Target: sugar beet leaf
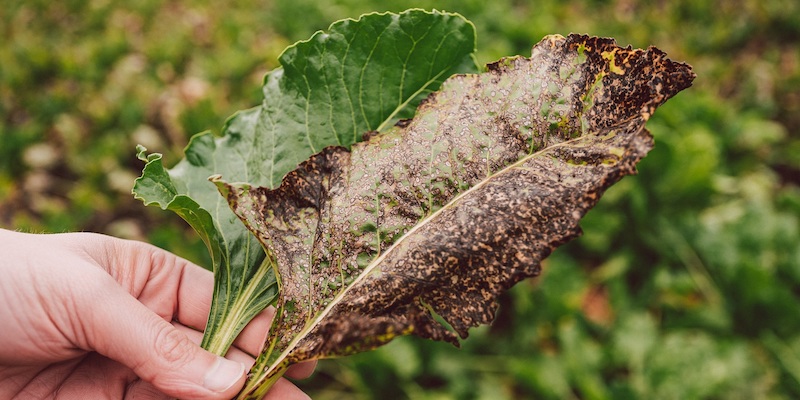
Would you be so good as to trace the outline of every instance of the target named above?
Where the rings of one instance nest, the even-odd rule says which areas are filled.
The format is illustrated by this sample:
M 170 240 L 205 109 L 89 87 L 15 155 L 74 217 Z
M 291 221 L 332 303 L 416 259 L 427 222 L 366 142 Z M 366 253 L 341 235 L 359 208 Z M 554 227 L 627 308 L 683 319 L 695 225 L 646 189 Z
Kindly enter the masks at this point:
M 487 73 L 454 76 L 420 105 L 414 119 L 352 147 L 327 147 L 286 176 L 278 188 L 231 182 L 225 175 L 213 179 L 233 209 L 259 239 L 279 270 L 280 291 L 277 316 L 263 351 L 240 398 L 260 398 L 290 364 L 306 360 L 347 355 L 379 346 L 400 335 L 412 334 L 456 344 L 472 327 L 492 321 L 498 296 L 518 281 L 539 274 L 541 261 L 558 246 L 580 234 L 579 220 L 599 199 L 606 189 L 624 176 L 635 173 L 635 166 L 654 145 L 645 123 L 657 107 L 693 82 L 694 74 L 688 65 L 671 61 L 656 47 L 645 50 L 618 47 L 613 40 L 576 35 L 548 37 L 534 47 L 530 58 L 512 57 L 490 64 Z

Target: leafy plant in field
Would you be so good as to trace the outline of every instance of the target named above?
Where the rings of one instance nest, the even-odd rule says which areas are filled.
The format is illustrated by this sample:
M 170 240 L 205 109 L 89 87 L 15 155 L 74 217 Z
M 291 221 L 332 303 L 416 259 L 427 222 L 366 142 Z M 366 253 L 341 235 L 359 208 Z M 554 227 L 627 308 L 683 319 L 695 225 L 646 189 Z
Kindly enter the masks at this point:
M 510 57 L 492 64 L 485 73 L 458 75 L 445 81 L 440 91 L 427 95 L 455 72 L 472 72 L 473 26 L 459 16 L 414 10 L 399 14 L 374 14 L 333 24 L 330 29 L 290 48 L 281 57 L 282 69 L 267 75 L 263 106 L 236 114 L 227 124 L 222 139 L 204 133 L 192 139 L 183 161 L 170 171 L 163 168 L 159 155 L 139 155 L 148 162 L 134 190 L 138 197 L 179 213 L 202 235 L 214 258 L 216 289 L 204 346 L 223 354 L 244 324 L 274 299 L 277 284 L 276 314 L 264 351 L 258 356 L 241 398 L 257 398 L 263 395 L 291 364 L 305 360 L 347 355 L 379 346 L 400 335 L 411 334 L 458 344 L 471 327 L 492 322 L 497 296 L 522 279 L 539 274 L 540 263 L 553 249 L 581 233 L 578 222 L 608 187 L 629 173 L 652 146 L 652 138 L 643 125 L 658 106 L 692 82 L 691 67 L 670 61 L 659 49 L 635 50 L 617 47 L 613 40 L 576 35 L 548 37 L 533 48 L 532 57 Z M 222 196 L 205 179 L 211 176 Z M 412 110 L 425 97 L 415 115 Z

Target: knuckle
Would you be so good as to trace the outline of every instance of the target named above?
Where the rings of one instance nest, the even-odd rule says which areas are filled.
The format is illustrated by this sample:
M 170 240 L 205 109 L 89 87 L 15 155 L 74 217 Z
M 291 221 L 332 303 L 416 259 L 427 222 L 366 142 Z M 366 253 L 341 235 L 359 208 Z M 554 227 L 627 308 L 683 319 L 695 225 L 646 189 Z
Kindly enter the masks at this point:
M 193 344 L 189 337 L 165 322 L 159 329 L 155 343 L 156 351 L 164 361 L 174 367 L 179 367 L 189 363 L 193 358 L 193 354 L 192 350 Z

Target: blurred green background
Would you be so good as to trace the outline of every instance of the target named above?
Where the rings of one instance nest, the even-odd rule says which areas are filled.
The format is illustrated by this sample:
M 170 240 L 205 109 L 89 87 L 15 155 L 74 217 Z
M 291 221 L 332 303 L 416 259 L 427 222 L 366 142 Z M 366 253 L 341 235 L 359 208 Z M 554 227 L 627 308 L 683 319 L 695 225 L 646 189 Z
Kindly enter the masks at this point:
M 478 31 L 478 60 L 484 64 L 505 55 L 526 54 L 545 34 L 575 32 L 614 37 L 621 45 L 660 47 L 674 59 L 692 63 L 698 76 L 694 86 L 662 106 L 647 125 L 656 138 L 656 148 L 640 165 L 640 175 L 623 179 L 583 221 L 585 236 L 558 250 L 547 260 L 543 277 L 519 284 L 503 297 L 495 325 L 473 330 L 461 349 L 413 338 L 402 338 L 376 351 L 321 364 L 313 378 L 298 384 L 316 399 L 800 399 L 800 2 L 794 0 L 562 1 L 552 0 L 370 1 L 264 0 L 224 1 L 0 1 L 0 227 L 45 232 L 88 230 L 148 241 L 208 266 L 204 245 L 176 215 L 145 207 L 129 194 L 142 165 L 133 155 L 136 143 L 164 153 L 168 164 L 178 162 L 190 135 L 207 129 L 218 131 L 229 114 L 260 102 L 260 82 L 283 48 L 338 19 L 370 12 L 422 7 L 457 11 L 475 23 Z

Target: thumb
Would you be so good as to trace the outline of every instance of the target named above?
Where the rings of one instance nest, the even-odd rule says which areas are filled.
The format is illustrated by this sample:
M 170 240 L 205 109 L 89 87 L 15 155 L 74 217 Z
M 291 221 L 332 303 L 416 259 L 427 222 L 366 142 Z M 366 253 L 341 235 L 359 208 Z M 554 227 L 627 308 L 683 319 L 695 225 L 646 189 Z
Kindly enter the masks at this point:
M 206 351 L 193 342 L 187 335 L 153 312 L 117 285 L 104 285 L 103 299 L 99 301 L 97 296 L 93 296 L 91 311 L 85 318 L 84 331 L 88 347 L 131 368 L 137 375 L 168 395 L 180 398 L 214 399 L 234 397 L 244 383 L 245 364 L 221 357 Z

